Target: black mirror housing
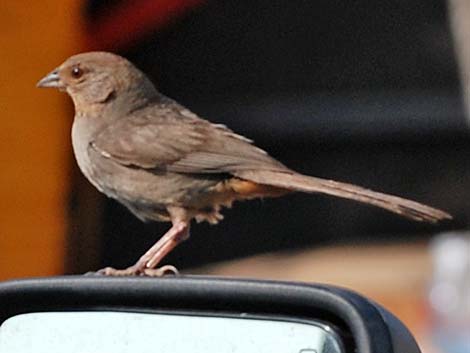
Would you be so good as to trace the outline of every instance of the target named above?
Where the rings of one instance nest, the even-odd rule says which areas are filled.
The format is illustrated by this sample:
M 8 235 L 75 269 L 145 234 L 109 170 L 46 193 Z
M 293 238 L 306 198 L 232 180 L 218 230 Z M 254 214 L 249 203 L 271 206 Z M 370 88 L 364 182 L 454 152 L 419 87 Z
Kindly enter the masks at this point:
M 10 317 L 25 313 L 55 311 L 88 311 L 92 310 L 143 311 L 154 311 L 170 313 L 181 313 L 193 315 L 216 316 L 238 315 L 287 319 L 294 322 L 322 322 L 335 329 L 341 338 L 347 352 L 374 353 L 420 353 L 420 349 L 410 332 L 395 316 L 379 305 L 352 291 L 342 288 L 327 285 L 191 276 L 167 277 L 163 278 L 82 276 L 65 276 L 60 277 L 17 280 L 0 283 L 0 325 Z

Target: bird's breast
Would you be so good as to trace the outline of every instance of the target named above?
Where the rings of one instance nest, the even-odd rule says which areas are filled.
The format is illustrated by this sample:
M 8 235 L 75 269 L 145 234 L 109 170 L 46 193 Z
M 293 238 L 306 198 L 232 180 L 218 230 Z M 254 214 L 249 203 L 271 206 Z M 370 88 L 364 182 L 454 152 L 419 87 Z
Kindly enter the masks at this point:
M 72 126 L 72 146 L 77 163 L 81 171 L 84 175 L 96 188 L 102 192 L 105 192 L 100 181 L 99 166 L 90 158 L 89 151 L 89 146 L 93 138 L 93 134 L 86 123 L 83 119 L 75 119 L 75 120 Z

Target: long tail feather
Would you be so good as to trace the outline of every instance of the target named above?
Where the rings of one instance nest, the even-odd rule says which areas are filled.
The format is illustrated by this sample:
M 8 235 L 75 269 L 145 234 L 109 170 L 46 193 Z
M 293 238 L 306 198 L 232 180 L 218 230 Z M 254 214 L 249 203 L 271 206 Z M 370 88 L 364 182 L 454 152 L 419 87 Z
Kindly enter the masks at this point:
M 255 182 L 261 184 L 274 186 L 293 191 L 298 191 L 310 193 L 322 193 L 339 197 L 349 199 L 379 207 L 408 218 L 419 221 L 426 221 L 432 223 L 446 219 L 452 219 L 451 215 L 443 211 L 425 205 L 420 203 L 395 196 L 381 193 L 350 184 L 308 176 L 296 173 L 292 171 L 288 172 L 280 171 L 259 170 L 255 171 L 242 171 L 236 174 L 237 177 Z

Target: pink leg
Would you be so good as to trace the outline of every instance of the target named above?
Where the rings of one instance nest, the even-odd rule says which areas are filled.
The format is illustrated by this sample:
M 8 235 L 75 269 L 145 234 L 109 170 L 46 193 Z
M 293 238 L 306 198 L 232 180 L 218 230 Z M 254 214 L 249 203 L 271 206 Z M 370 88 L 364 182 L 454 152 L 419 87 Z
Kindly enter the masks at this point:
M 157 276 L 161 276 L 169 272 L 177 273 L 177 269 L 172 266 L 164 266 L 161 268 L 156 268 L 160 261 L 178 245 L 183 241 L 189 238 L 189 221 L 174 221 L 172 226 L 165 235 L 158 240 L 134 265 L 126 269 L 119 270 L 109 267 L 103 269 L 97 272 L 106 275 L 117 276 L 140 275 Z
M 183 241 L 189 238 L 189 223 L 180 221 L 173 224 L 172 228 L 161 238 L 140 258 L 136 264 L 139 268 L 144 269 L 154 269 L 166 255 L 172 251 L 175 247 Z

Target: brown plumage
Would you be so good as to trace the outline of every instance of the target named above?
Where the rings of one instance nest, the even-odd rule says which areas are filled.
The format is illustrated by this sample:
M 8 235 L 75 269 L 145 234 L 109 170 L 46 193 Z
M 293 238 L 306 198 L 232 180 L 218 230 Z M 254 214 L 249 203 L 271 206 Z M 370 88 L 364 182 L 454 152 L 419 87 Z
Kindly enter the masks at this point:
M 67 92 L 73 100 L 75 107 L 75 117 L 72 130 L 72 142 L 78 164 L 84 174 L 100 191 L 122 203 L 141 220 L 172 221 L 173 227 L 134 265 L 125 270 L 103 269 L 102 273 L 115 275 L 136 274 L 158 275 L 169 268 L 155 269 L 162 258 L 180 242 L 189 236 L 189 226 L 192 219 L 216 223 L 222 219 L 221 207 L 231 205 L 233 201 L 263 197 L 274 197 L 297 191 L 326 194 L 354 200 L 379 207 L 414 220 L 432 222 L 452 218 L 446 212 L 409 200 L 365 189 L 354 185 L 302 175 L 288 168 L 252 144 L 250 140 L 235 133 L 223 125 L 211 123 L 200 118 L 179 104 L 159 93 L 145 75 L 124 58 L 110 53 L 94 52 L 72 56 L 38 83 L 38 87 L 54 87 Z

